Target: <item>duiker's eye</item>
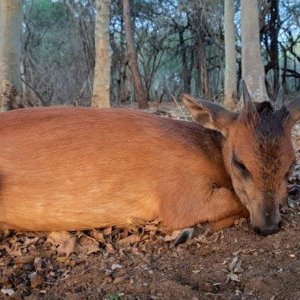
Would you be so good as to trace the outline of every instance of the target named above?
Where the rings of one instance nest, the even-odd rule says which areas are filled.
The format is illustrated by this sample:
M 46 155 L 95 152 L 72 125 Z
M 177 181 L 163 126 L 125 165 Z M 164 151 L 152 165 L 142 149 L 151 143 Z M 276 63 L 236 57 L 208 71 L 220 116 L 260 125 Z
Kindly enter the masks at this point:
M 235 154 L 234 153 L 232 160 L 233 164 L 242 174 L 242 176 L 246 178 L 250 176 L 250 173 L 244 164 L 238 160 Z

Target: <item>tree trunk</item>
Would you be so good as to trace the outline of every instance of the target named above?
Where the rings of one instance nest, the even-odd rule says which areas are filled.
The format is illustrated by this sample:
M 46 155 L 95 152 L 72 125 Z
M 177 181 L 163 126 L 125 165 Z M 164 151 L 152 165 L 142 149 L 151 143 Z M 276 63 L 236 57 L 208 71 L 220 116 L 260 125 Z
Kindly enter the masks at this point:
M 190 93 L 191 89 L 191 75 L 190 77 L 191 71 L 188 65 L 187 55 L 187 51 L 185 47 L 184 34 L 184 30 L 179 30 L 178 35 L 179 33 L 179 41 L 180 49 L 182 60 L 182 67 L 183 87 L 183 92 L 188 93 Z
M 224 105 L 230 109 L 236 108 L 237 92 L 237 74 L 236 63 L 235 44 L 235 40 L 234 17 L 234 0 L 225 0 L 225 25 L 225 75 L 224 98 Z
M 135 46 L 133 30 L 131 20 L 130 5 L 129 0 L 122 0 L 123 6 L 124 29 L 125 33 L 125 37 L 126 41 L 129 64 L 132 74 L 135 91 L 136 100 L 137 100 L 139 108 L 143 109 L 148 107 L 147 95 L 144 88 L 139 70 L 138 65 L 138 61 L 137 54 Z
M 259 22 L 258 15 L 258 9 L 257 0 L 241 0 L 241 25 L 242 47 L 242 76 L 246 83 L 251 96 L 254 101 L 260 102 L 268 100 L 265 84 L 265 73 L 260 50 Z
M 208 75 L 206 64 L 206 52 L 204 38 L 200 36 L 199 41 L 198 49 L 199 67 L 199 75 L 200 85 L 203 97 L 208 100 L 210 100 L 211 96 L 209 84 Z
M 17 107 L 21 92 L 21 76 L 20 71 L 21 49 L 21 29 L 22 19 L 21 0 L 2 0 L 0 6 L 0 111 L 6 111 L 13 107 Z
M 111 64 L 111 52 L 109 31 L 110 15 L 110 10 L 111 0 L 96 0 L 96 12 L 97 10 L 95 29 L 95 58 L 94 81 L 93 88 L 92 107 L 102 107 L 106 108 L 110 107 L 110 86 Z
M 270 16 L 271 16 L 269 24 L 270 28 L 270 49 L 269 53 L 270 57 L 270 61 L 272 65 L 273 71 L 274 81 L 273 90 L 274 94 L 276 94 L 278 90 L 279 84 L 279 59 L 278 40 L 278 36 L 280 27 L 279 8 L 279 0 L 271 0 L 270 11 Z

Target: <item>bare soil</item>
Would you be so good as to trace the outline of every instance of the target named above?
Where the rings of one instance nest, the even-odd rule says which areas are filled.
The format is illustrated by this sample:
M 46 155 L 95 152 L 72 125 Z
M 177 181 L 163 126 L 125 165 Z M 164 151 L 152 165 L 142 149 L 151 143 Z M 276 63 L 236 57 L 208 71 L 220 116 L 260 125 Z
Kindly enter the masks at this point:
M 172 247 L 175 234 L 171 235 L 160 231 L 159 225 L 154 222 L 143 226 L 138 226 L 127 231 L 115 228 L 109 228 L 87 232 L 59 233 L 55 234 L 9 232 L 0 239 L 0 299 L 108 299 L 112 300 L 123 299 L 192 299 L 300 299 L 300 167 L 298 164 L 289 184 L 289 199 L 287 205 L 282 209 L 283 223 L 281 231 L 274 235 L 263 237 L 254 233 L 246 219 L 239 220 L 235 226 L 216 233 L 207 232 L 205 225 L 196 227 L 195 237 L 187 242 L 176 247 Z M 299 128 L 295 128 L 293 135 L 298 158 L 299 154 Z M 174 107 L 172 112 L 167 108 L 161 109 L 173 117 L 182 113 Z

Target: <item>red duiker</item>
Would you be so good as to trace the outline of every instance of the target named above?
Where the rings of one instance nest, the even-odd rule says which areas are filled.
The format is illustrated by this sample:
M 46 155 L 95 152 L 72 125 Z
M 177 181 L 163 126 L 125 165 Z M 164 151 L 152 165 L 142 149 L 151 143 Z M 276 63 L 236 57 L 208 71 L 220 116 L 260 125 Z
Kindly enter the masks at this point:
M 276 233 L 280 221 L 279 206 L 286 194 L 286 181 L 295 159 L 291 141 L 291 128 L 300 116 L 300 106 L 297 102 L 274 111 L 269 103 L 253 104 L 245 91 L 245 106 L 241 114 L 230 112 L 215 104 L 204 101 L 197 103 L 185 94 L 183 101 L 198 123 L 167 119 L 136 111 L 112 109 L 73 108 L 22 109 L 0 114 L 0 224 L 3 228 L 35 231 L 78 230 L 115 225 L 126 226 L 135 221 L 161 220 L 164 226 L 170 230 L 184 228 L 203 222 L 211 222 L 216 229 L 231 224 L 235 218 L 249 211 L 252 225 L 262 234 Z

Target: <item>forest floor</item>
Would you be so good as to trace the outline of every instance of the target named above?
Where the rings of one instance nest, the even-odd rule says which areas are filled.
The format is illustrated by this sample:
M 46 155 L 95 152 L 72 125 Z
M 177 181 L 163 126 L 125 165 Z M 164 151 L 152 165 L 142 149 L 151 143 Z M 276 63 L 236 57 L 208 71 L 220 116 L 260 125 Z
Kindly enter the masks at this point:
M 111 300 L 126 299 L 188 299 L 192 300 L 203 299 L 300 299 L 300 165 L 297 165 L 294 173 L 289 182 L 289 199 L 287 205 L 282 209 L 283 223 L 281 231 L 274 235 L 263 237 L 254 233 L 246 219 L 239 220 L 234 227 L 215 233 L 207 232 L 205 225 L 196 227 L 196 234 L 193 239 L 176 247 L 172 247 L 176 232 L 172 234 L 162 233 L 155 222 L 126 231 L 114 228 L 82 232 L 44 234 L 40 233 L 28 233 L 10 232 L 0 240 L 0 299 L 107 299 Z M 180 108 L 174 105 L 162 106 L 160 113 L 170 117 L 184 118 Z M 293 138 L 299 163 L 300 125 L 293 130 Z

